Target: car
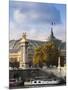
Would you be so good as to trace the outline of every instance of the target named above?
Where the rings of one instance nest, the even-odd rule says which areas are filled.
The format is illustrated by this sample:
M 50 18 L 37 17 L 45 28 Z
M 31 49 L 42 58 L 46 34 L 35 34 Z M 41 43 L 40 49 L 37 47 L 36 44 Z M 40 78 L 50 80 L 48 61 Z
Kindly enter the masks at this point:
M 17 80 L 15 79 L 10 79 L 9 82 L 9 87 L 13 87 L 16 86 Z
M 14 79 L 10 79 L 9 82 L 9 87 L 14 87 L 23 85 L 22 86 L 24 85 L 24 81 L 22 80 Z

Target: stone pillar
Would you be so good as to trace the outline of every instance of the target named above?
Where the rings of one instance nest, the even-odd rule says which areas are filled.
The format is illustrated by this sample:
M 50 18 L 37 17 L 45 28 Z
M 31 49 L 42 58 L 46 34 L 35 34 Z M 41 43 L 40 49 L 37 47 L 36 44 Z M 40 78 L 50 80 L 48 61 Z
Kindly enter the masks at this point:
M 58 58 L 58 72 L 61 72 L 61 68 L 60 61 L 60 55 Z
M 20 42 L 21 48 L 21 59 L 20 64 L 20 68 L 24 69 L 28 68 L 28 64 L 27 53 L 28 41 L 26 38 L 26 33 L 23 33 L 22 38 Z

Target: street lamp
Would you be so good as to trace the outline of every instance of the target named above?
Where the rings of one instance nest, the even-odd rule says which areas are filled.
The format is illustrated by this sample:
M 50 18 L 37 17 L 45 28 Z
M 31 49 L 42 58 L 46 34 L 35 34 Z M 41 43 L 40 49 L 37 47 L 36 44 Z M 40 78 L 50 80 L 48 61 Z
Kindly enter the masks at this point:
M 61 77 L 61 63 L 60 58 L 60 54 L 59 52 L 58 63 L 58 72 Z M 61 47 L 60 49 L 61 45 L 60 43 L 58 50 L 60 53 L 61 51 Z

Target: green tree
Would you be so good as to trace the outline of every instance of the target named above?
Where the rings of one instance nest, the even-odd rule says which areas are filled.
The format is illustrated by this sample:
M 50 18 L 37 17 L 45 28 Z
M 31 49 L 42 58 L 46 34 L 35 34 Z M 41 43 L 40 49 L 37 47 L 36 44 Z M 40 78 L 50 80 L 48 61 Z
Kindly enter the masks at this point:
M 44 49 L 43 46 L 39 46 L 39 47 L 35 49 L 35 52 L 33 60 L 33 64 L 38 65 L 41 67 L 43 66 L 43 62 L 45 61 L 46 56 L 43 49 Z
M 35 55 L 34 53 L 33 63 L 36 64 L 42 65 L 44 62 L 48 65 L 46 66 L 52 65 L 56 65 L 57 67 L 58 61 L 59 52 L 57 46 L 56 47 L 55 43 L 51 42 L 48 42 L 48 43 L 39 47 L 35 49 Z
M 57 67 L 58 63 L 59 51 L 55 43 L 51 42 L 48 42 L 44 47 L 44 51 L 47 56 L 47 58 L 45 58 L 46 63 L 48 66 L 51 65 L 56 65 Z

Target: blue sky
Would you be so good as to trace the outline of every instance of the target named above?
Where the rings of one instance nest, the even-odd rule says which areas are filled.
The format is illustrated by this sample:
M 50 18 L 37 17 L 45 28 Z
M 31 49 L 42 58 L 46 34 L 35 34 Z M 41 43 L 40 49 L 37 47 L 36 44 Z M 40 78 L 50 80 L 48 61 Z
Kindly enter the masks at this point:
M 64 41 L 65 41 L 66 25 L 66 6 L 63 4 L 52 4 L 32 2 L 16 1 L 10 1 L 9 4 L 9 11 L 10 27 L 10 39 L 16 39 L 20 38 L 23 32 L 26 32 L 27 33 L 27 37 L 31 39 L 40 40 L 47 40 L 49 35 L 50 35 L 51 28 L 52 26 L 51 27 L 51 22 L 55 22 L 55 24 L 53 26 L 53 30 L 55 37 Z

